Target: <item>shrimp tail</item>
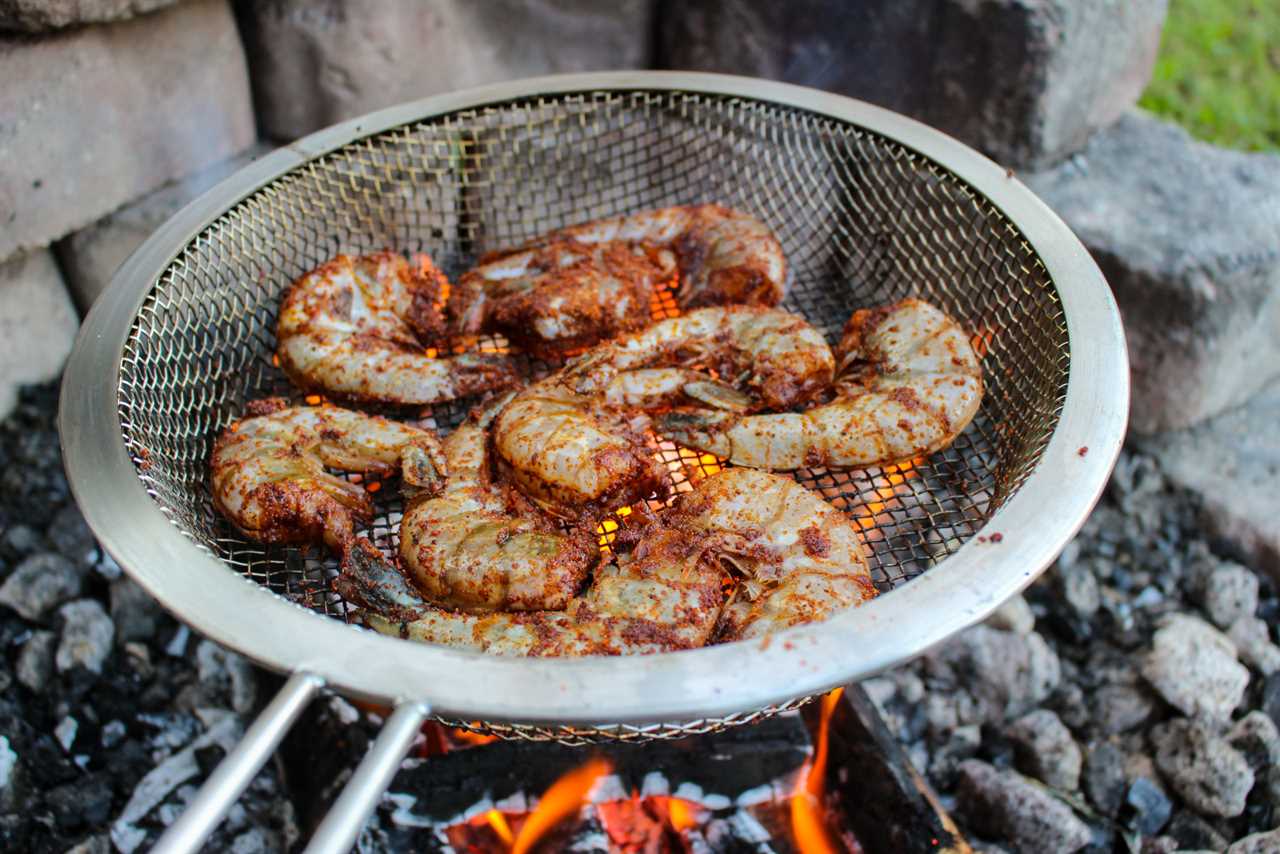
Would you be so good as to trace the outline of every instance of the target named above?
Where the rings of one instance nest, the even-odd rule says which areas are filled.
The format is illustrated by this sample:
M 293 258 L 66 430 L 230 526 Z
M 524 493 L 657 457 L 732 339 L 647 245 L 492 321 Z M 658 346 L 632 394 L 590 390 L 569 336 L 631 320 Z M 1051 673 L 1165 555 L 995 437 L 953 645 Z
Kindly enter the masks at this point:
M 358 538 L 349 546 L 343 559 L 341 573 L 334 583 L 335 590 L 345 599 L 399 622 L 417 619 L 428 606 L 394 564 L 366 539 Z

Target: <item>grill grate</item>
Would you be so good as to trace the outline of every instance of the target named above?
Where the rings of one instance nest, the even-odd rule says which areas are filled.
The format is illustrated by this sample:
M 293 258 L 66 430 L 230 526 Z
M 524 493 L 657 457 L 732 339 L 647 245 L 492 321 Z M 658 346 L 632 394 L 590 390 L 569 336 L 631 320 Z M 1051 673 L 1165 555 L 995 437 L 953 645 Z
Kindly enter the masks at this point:
M 327 555 L 245 542 L 212 509 L 206 463 L 217 431 L 242 414 L 246 401 L 275 393 L 302 400 L 273 364 L 275 316 L 280 293 L 293 279 L 339 252 L 360 253 L 384 249 L 427 253 L 453 278 L 482 254 L 579 221 L 666 205 L 718 201 L 754 213 L 773 228 L 787 253 L 791 286 L 785 306 L 806 316 L 833 344 L 852 309 L 916 295 L 937 303 L 972 331 L 983 358 L 986 395 L 979 415 L 951 448 L 899 468 L 846 471 L 806 468 L 794 476 L 850 513 L 863 526 L 875 581 L 883 591 L 908 582 L 959 549 L 1029 476 L 1050 437 L 1064 402 L 1069 352 L 1064 315 L 1045 267 L 1015 226 L 983 197 L 942 166 L 887 138 L 849 123 L 785 106 L 725 96 L 665 91 L 601 91 L 525 99 L 443 115 L 364 138 L 288 172 L 228 209 L 185 246 L 154 285 L 134 322 L 124 350 L 118 396 L 124 439 L 145 487 L 176 528 L 239 573 L 306 607 L 345 620 L 346 604 L 327 588 L 336 567 Z M 668 443 L 654 444 L 685 489 L 719 461 Z M 393 549 L 401 507 L 396 483 L 380 489 L 373 539 Z M 423 416 L 445 434 L 464 417 L 469 401 L 438 406 Z M 582 733 L 493 725 L 498 735 L 583 739 Z M 674 311 L 668 293 L 654 302 L 655 317 Z M 524 363 L 531 377 L 550 369 L 542 363 Z M 662 727 L 637 727 L 634 736 L 666 732 Z

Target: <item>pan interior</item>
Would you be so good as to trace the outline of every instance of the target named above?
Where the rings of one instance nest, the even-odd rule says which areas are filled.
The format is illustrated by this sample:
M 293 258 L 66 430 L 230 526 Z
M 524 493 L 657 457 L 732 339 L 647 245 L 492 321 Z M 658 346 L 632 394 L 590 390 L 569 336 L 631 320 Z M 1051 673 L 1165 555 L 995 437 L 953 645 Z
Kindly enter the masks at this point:
M 524 99 L 439 115 L 363 138 L 286 172 L 224 211 L 186 245 L 152 286 L 125 344 L 118 400 L 126 445 L 147 491 L 178 530 L 237 572 L 297 603 L 339 619 L 349 619 L 347 604 L 328 589 L 336 564 L 324 554 L 247 542 L 212 508 L 207 465 L 214 437 L 254 399 L 272 394 L 303 400 L 273 363 L 278 298 L 292 280 L 340 252 L 427 252 L 452 279 L 485 253 L 575 222 L 662 206 L 715 201 L 743 209 L 763 219 L 779 236 L 789 261 L 790 290 L 784 307 L 803 314 L 834 343 L 852 310 L 915 295 L 931 301 L 964 323 L 982 354 L 986 394 L 979 415 L 950 448 L 901 468 L 848 471 L 805 468 L 793 476 L 851 514 L 863 529 L 875 581 L 883 591 L 911 581 L 956 551 L 1019 489 L 1038 462 L 1059 418 L 1065 395 L 1069 352 L 1064 314 L 1048 272 L 1021 232 L 982 195 L 939 164 L 865 127 L 777 104 L 727 96 L 666 91 L 599 91 Z M 683 490 L 720 464 L 715 459 L 655 439 L 655 446 Z M 371 536 L 385 549 L 395 548 L 400 509 L 397 483 L 377 492 L 379 511 Z M 443 434 L 458 424 L 474 401 L 457 401 L 424 413 Z M 675 312 L 667 292 L 654 301 L 655 317 Z M 531 377 L 550 366 L 526 360 Z

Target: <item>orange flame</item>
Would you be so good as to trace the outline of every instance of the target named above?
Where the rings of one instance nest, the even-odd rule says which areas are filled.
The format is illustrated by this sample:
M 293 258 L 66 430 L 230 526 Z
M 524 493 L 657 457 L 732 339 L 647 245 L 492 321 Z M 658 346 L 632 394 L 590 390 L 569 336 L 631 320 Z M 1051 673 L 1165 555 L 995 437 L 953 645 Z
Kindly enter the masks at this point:
M 587 799 L 588 794 L 599 778 L 610 772 L 611 766 L 607 759 L 597 758 L 589 761 L 584 765 L 565 774 L 548 789 L 517 835 L 511 849 L 511 854 L 528 854 L 542 837 L 559 822 L 579 811 Z
M 667 802 L 668 821 L 676 831 L 681 832 L 695 827 L 700 823 L 698 815 L 700 805 L 675 797 L 670 797 Z
M 454 740 L 458 742 L 474 746 L 485 745 L 498 740 L 497 736 L 483 734 L 460 728 L 452 728 L 449 732 L 450 737 Z
M 865 531 L 877 527 L 883 520 L 878 518 L 898 496 L 900 487 L 908 480 L 918 476 L 915 459 L 893 466 L 888 466 L 884 470 L 889 486 L 875 488 L 876 500 L 867 502 L 864 507 L 865 513 L 856 520 Z
M 494 831 L 508 847 L 514 845 L 514 836 L 505 816 L 496 809 L 492 808 L 485 814 L 485 818 Z
M 840 850 L 830 837 L 823 819 L 822 795 L 824 790 L 828 750 L 828 737 L 830 721 L 842 692 L 838 687 L 823 697 L 816 745 L 812 761 L 797 787 L 796 791 L 791 800 L 791 828 L 798 848 L 802 854 L 836 854 Z

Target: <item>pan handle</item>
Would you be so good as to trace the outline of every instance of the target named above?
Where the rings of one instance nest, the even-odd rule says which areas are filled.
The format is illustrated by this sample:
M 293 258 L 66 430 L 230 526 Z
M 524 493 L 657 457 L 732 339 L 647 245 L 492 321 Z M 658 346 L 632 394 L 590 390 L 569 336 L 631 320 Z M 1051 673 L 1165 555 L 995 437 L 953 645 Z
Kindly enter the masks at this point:
M 162 836 L 152 850 L 153 854 L 187 854 L 198 851 L 208 836 L 272 754 L 290 727 L 324 683 L 319 676 L 301 672 L 293 675 L 245 733 L 241 741 L 221 762 L 183 813 Z
M 341 794 L 315 832 L 303 854 L 347 854 L 397 770 L 429 712 L 427 704 L 414 702 L 399 705 L 388 719 L 379 735 Z

